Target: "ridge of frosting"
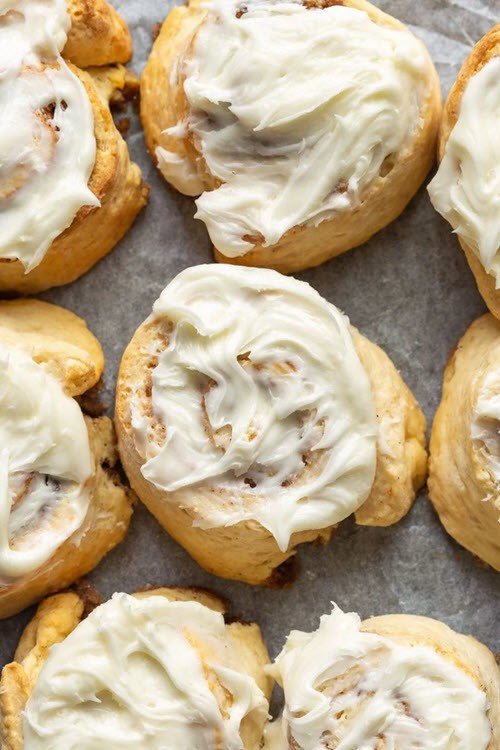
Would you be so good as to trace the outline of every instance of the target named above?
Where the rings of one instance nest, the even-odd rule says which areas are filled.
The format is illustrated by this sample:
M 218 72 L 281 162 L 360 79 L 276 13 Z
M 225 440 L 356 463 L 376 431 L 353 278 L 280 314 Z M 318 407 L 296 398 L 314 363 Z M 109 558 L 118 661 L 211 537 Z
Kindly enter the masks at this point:
M 320 750 L 327 747 L 339 750 L 397 750 L 487 750 L 491 736 L 491 726 L 487 716 L 488 705 L 486 695 L 467 674 L 429 647 L 418 645 L 404 645 L 382 636 L 361 630 L 361 621 L 356 613 L 344 613 L 335 606 L 332 613 L 321 617 L 319 629 L 312 633 L 294 631 L 289 635 L 284 648 L 269 671 L 284 688 L 285 700 L 280 739 L 272 746 L 302 750 Z
M 379 175 L 386 159 L 394 160 L 409 143 L 420 122 L 420 114 L 430 62 L 423 44 L 407 31 L 373 22 L 364 11 L 339 5 L 323 8 L 307 8 L 297 0 L 211 0 L 206 6 L 207 15 L 190 46 L 175 67 L 190 109 L 185 123 L 163 132 L 157 154 L 160 170 L 177 189 L 190 195 L 198 195 L 196 217 L 204 221 L 214 245 L 227 257 L 244 256 L 257 242 L 272 246 L 291 228 L 305 224 L 316 225 L 337 213 L 359 206 L 363 192 Z M 169 149 L 182 130 L 187 131 L 213 178 L 223 183 L 206 193 L 203 168 Z
M 171 327 L 166 344 L 152 373 L 151 411 L 146 408 L 137 391 L 131 401 L 132 428 L 135 445 L 145 460 L 141 470 L 145 478 L 170 494 L 166 501 L 186 503 L 202 496 L 209 507 L 208 518 L 196 521 L 207 527 L 230 525 L 253 518 L 273 534 L 282 550 L 287 549 L 291 535 L 297 531 L 323 528 L 341 521 L 362 504 L 370 492 L 375 473 L 377 429 L 374 404 L 369 381 L 354 347 L 347 318 L 305 283 L 270 270 L 219 265 L 200 265 L 181 272 L 164 290 L 154 306 L 152 320 Z M 165 425 L 165 434 L 158 440 L 154 430 L 155 420 Z
M 253 678 L 245 674 L 232 651 L 234 644 L 226 631 L 223 616 L 196 602 L 172 602 L 159 595 L 138 599 L 126 594 L 115 594 L 110 600 L 96 609 L 60 644 L 53 647 L 39 675 L 33 692 L 26 706 L 24 725 L 24 750 L 76 750 L 84 746 L 88 750 L 121 750 L 125 747 L 139 747 L 143 750 L 192 750 L 197 747 L 212 750 L 243 750 L 241 727 L 243 720 L 267 716 L 267 700 Z
M 0 258 L 21 261 L 27 273 L 36 267 L 44 257 L 53 240 L 69 226 L 81 206 L 99 206 L 98 200 L 87 185 L 95 163 L 96 149 L 92 108 L 85 88 L 60 55 L 65 43 L 70 23 L 65 0 L 7 0 L 0 5 L 0 107 L 2 114 L 0 127 Z
M 86 483 L 94 473 L 87 430 L 81 410 L 76 401 L 65 394 L 59 382 L 21 350 L 1 346 L 0 354 L 0 582 L 21 577 L 34 571 L 49 559 L 59 546 L 81 526 L 88 509 L 89 495 Z
M 471 248 L 486 271 L 494 277 L 496 288 L 500 288 L 500 139 L 498 135 L 500 116 L 500 57 L 489 60 L 467 83 L 462 97 L 457 121 L 449 136 L 441 163 L 436 175 L 427 188 L 434 207 L 450 224 L 457 235 Z

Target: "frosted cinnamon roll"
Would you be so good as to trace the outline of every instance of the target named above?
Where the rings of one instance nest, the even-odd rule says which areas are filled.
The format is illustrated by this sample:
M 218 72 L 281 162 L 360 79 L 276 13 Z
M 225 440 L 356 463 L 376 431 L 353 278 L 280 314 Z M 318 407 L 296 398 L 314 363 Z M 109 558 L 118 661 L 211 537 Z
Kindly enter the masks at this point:
M 198 590 L 163 588 L 132 596 L 118 593 L 85 617 L 85 600 L 73 592 L 56 595 L 44 601 L 22 637 L 13 662 L 3 669 L 0 694 L 1 717 L 8 750 L 64 750 L 139 747 L 143 750 L 192 750 L 196 748 L 216 748 L 220 750 L 259 750 L 267 717 L 271 681 L 263 672 L 269 658 L 257 624 L 224 623 L 224 604 L 217 597 Z
M 500 323 L 488 314 L 477 319 L 468 329 L 458 344 L 445 370 L 442 397 L 432 428 L 430 449 L 429 494 L 443 524 L 450 535 L 478 557 L 500 571 Z
M 137 330 L 123 356 L 117 387 L 116 422 L 121 460 L 134 490 L 167 531 L 206 569 L 217 575 L 258 584 L 278 584 L 282 579 L 282 566 L 302 541 L 327 540 L 338 523 L 354 512 L 359 524 L 390 525 L 406 514 L 425 476 L 424 417 L 390 360 L 381 350 L 349 326 L 348 319 L 307 284 L 266 269 L 239 268 L 227 265 L 202 265 L 184 270 L 162 292 L 149 319 Z
M 285 273 L 311 267 L 360 244 L 397 217 L 419 187 L 432 165 L 441 105 L 438 78 L 425 47 L 404 25 L 363 0 L 312 2 L 296 0 L 229 0 L 191 0 L 186 6 L 173 8 L 163 25 L 144 72 L 141 85 L 141 110 L 148 148 L 165 178 L 180 192 L 197 197 L 197 217 L 205 223 L 218 260 L 240 264 L 272 267 Z
M 312 633 L 292 631 L 270 672 L 284 688 L 285 705 L 281 723 L 270 732 L 268 750 L 345 750 L 394 750 L 414 748 L 421 750 L 497 750 L 500 740 L 500 674 L 492 653 L 472 637 L 458 634 L 441 622 L 429 618 L 407 615 L 388 615 L 361 621 L 356 613 L 347 614 L 335 607 L 331 614 L 322 616 L 318 630 Z
M 63 58 L 61 51 L 68 43 L 72 58 L 88 64 L 121 60 L 130 54 L 129 34 L 123 23 L 106 3 L 65 2 L 60 0 L 8 0 L 0 9 L 0 106 L 3 113 L 0 128 L 0 291 L 35 292 L 74 280 L 108 252 L 127 230 L 146 199 L 139 168 L 130 162 L 127 147 L 115 126 L 109 108 L 109 99 L 127 84 L 125 68 L 113 67 L 85 72 Z M 103 55 L 98 52 L 100 44 L 106 45 Z
M 109 418 L 86 418 L 75 398 L 84 394 L 99 380 L 104 367 L 101 347 L 81 319 L 64 309 L 36 300 L 0 302 L 0 618 L 14 614 L 43 596 L 69 584 L 94 567 L 104 555 L 122 539 L 127 529 L 131 511 L 130 497 L 112 469 L 117 459 L 113 427 Z
M 449 222 L 463 249 L 476 280 L 479 290 L 491 312 L 500 319 L 500 141 L 498 134 L 500 119 L 500 25 L 496 25 L 476 44 L 465 61 L 446 102 L 441 127 L 439 153 L 441 162 L 437 173 L 428 188 L 431 200 L 437 211 Z

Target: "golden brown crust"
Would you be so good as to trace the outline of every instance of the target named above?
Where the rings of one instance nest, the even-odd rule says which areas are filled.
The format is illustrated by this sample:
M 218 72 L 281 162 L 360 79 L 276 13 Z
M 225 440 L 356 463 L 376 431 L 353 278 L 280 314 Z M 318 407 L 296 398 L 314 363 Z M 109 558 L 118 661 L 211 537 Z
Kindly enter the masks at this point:
M 282 553 L 270 532 L 254 520 L 240 522 L 232 526 L 205 529 L 193 525 L 194 521 L 203 519 L 208 510 L 206 497 L 200 495 L 183 498 L 177 492 L 175 502 L 168 501 L 168 493 L 159 490 L 144 478 L 141 472 L 143 460 L 135 446 L 130 419 L 130 398 L 132 391 L 146 382 L 151 359 L 150 353 L 158 342 L 158 324 L 146 322 L 138 330 L 124 353 L 119 372 L 115 418 L 121 461 L 133 489 L 159 522 L 189 553 L 203 568 L 219 576 L 255 584 L 273 586 L 283 582 L 280 568 L 296 551 L 298 545 L 307 542 L 327 542 L 335 527 L 305 531 L 293 534 L 288 549 Z M 353 330 L 355 346 L 370 378 L 376 404 L 381 434 L 378 453 L 376 477 L 371 494 L 355 515 L 359 524 L 385 526 L 396 522 L 407 512 L 415 497 L 416 491 L 424 482 L 426 473 L 425 419 L 416 402 L 389 359 L 378 347 Z
M 148 188 L 143 184 L 139 167 L 130 161 L 127 147 L 113 121 L 109 108 L 109 102 L 102 94 L 123 89 L 127 82 L 127 73 L 123 67 L 113 67 L 100 70 L 97 82 L 89 73 L 70 66 L 85 87 L 92 107 L 96 142 L 96 160 L 89 182 L 89 187 L 101 202 L 101 206 L 96 208 L 85 206 L 78 211 L 71 225 L 54 240 L 40 264 L 26 275 L 22 262 L 0 258 L 0 292 L 16 292 L 20 294 L 33 294 L 51 287 L 68 283 L 78 278 L 109 252 L 130 227 L 139 211 L 146 204 Z M 107 78 L 107 87 L 102 79 Z
M 356 350 L 369 377 L 375 404 L 379 429 L 376 475 L 370 495 L 355 514 L 356 522 L 362 525 L 377 526 L 387 526 L 395 523 L 405 516 L 414 501 L 417 492 L 424 484 L 427 476 L 426 429 L 426 420 L 417 402 L 390 359 L 382 349 L 360 334 L 356 329 L 352 329 Z
M 0 619 L 20 611 L 42 597 L 69 585 L 96 566 L 100 559 L 122 539 L 127 530 L 132 508 L 132 494 L 120 482 L 114 468 L 118 460 L 115 435 L 111 420 L 105 416 L 94 419 L 85 417 L 95 469 L 89 489 L 91 499 L 86 517 L 80 528 L 58 548 L 54 555 L 40 568 L 29 576 L 0 586 Z M 23 349 L 62 383 L 69 395 L 74 396 L 82 393 L 99 379 L 103 370 L 103 355 L 99 342 L 90 332 L 82 319 L 67 310 L 39 300 L 0 301 L 0 343 Z
M 363 243 L 398 216 L 419 188 L 435 161 L 435 147 L 441 114 L 441 96 L 438 76 L 429 58 L 428 93 L 421 112 L 422 125 L 407 148 L 402 151 L 387 173 L 375 179 L 365 192 L 360 205 L 351 211 L 339 213 L 315 227 L 309 226 L 295 227 L 284 235 L 277 244 L 267 247 L 259 245 L 242 257 L 228 258 L 214 248 L 215 257 L 218 261 L 251 266 L 270 267 L 285 273 L 290 273 L 320 264 L 331 258 Z M 192 0 L 188 5 L 172 9 L 164 23 L 156 40 L 141 80 L 141 113 L 148 149 L 156 164 L 156 149 L 163 131 L 183 120 L 187 112 L 187 101 L 181 86 L 169 76 L 178 56 L 187 50 L 206 14 L 199 0 Z M 377 23 L 400 29 L 407 28 L 398 21 L 364 0 L 345 0 L 341 4 L 363 10 Z M 187 157 L 192 161 L 199 156 L 192 142 L 187 138 L 183 140 L 162 136 L 162 145 L 180 156 Z M 217 183 L 205 169 L 206 189 L 213 189 Z
M 500 56 L 500 24 L 497 24 L 483 37 L 478 41 L 465 61 L 444 105 L 439 137 L 439 160 L 442 159 L 449 136 L 458 119 L 462 97 L 468 82 L 470 78 L 480 71 L 491 59 Z M 481 262 L 472 248 L 465 242 L 458 238 L 473 273 L 479 290 L 490 311 L 496 318 L 500 319 L 500 290 L 496 289 L 495 277 L 486 272 Z
M 69 591 L 48 598 L 41 602 L 34 617 L 23 632 L 15 654 L 14 661 L 3 668 L 0 680 L 0 734 L 2 750 L 23 750 L 22 712 L 35 686 L 38 675 L 46 660 L 51 646 L 64 640 L 76 627 L 85 615 L 86 606 L 85 593 Z M 268 700 L 272 691 L 272 680 L 264 674 L 264 666 L 269 663 L 269 656 L 259 628 L 256 624 L 232 623 L 226 626 L 228 634 L 231 638 L 239 669 L 254 677 Z M 150 596 L 163 596 L 172 601 L 196 601 L 218 612 L 224 612 L 225 603 L 214 594 L 197 589 L 174 587 L 164 587 L 134 594 L 141 599 Z M 256 747 L 260 738 L 254 735 L 257 729 L 254 725 L 245 726 L 245 719 L 242 726 L 242 733 L 247 735 L 248 747 Z M 197 643 L 201 658 L 209 660 L 210 654 L 204 645 Z
M 472 637 L 458 633 L 439 621 L 426 617 L 410 615 L 386 615 L 367 619 L 362 624 L 362 630 L 383 636 L 403 645 L 414 646 L 426 646 L 464 672 L 472 679 L 479 689 L 486 693 L 489 705 L 488 716 L 492 729 L 492 737 L 487 750 L 497 750 L 500 746 L 500 673 L 494 657 L 488 648 Z
M 486 375 L 500 370 L 500 324 L 489 313 L 473 322 L 460 341 L 445 370 L 442 399 L 434 420 L 430 445 L 429 490 L 430 498 L 448 533 L 462 545 L 496 569 L 500 571 L 500 514 L 499 491 L 486 467 L 484 456 L 477 450 L 471 435 L 471 427 L 475 406 Z
M 0 343 L 22 349 L 36 362 L 43 365 L 62 383 L 67 394 L 71 396 L 77 396 L 86 392 L 98 382 L 104 370 L 104 357 L 100 343 L 89 330 L 85 321 L 73 313 L 59 306 L 35 299 L 19 299 L 8 301 L 0 301 Z
M 14 661 L 3 668 L 0 679 L 0 737 L 2 750 L 23 750 L 22 712 L 33 689 L 39 672 L 45 661 L 52 646 L 62 641 L 80 622 L 84 609 L 84 603 L 75 592 L 65 592 L 51 597 L 41 602 L 34 617 L 23 632 L 14 657 Z
M 63 56 L 80 68 L 107 65 L 114 63 L 126 63 L 132 55 L 132 49 L 130 33 L 125 22 L 113 7 L 105 0 L 66 0 L 71 22 L 67 42 L 63 51 Z

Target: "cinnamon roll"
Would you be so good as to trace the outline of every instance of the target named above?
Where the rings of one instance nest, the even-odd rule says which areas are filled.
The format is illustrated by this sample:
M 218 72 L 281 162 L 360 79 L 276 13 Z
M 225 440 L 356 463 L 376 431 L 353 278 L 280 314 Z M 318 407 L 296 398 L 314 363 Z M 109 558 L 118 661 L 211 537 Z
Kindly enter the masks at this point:
M 94 419 L 85 416 L 75 398 L 85 393 L 99 380 L 104 367 L 101 347 L 81 319 L 64 309 L 35 300 L 0 301 L 0 618 L 14 614 L 40 598 L 69 584 L 94 567 L 104 555 L 122 539 L 127 529 L 131 512 L 130 494 L 120 483 L 113 470 L 117 458 L 112 423 L 106 416 Z
M 463 249 L 474 275 L 478 288 L 488 307 L 495 317 L 500 318 L 500 140 L 498 136 L 500 117 L 500 23 L 491 29 L 474 47 L 465 61 L 445 104 L 441 127 L 439 153 L 441 162 L 437 173 L 428 188 L 431 201 L 438 212 L 449 222 Z
M 104 1 L 64 0 L 7 0 L 0 10 L 0 105 L 3 114 L 0 129 L 0 291 L 31 293 L 74 280 L 107 254 L 126 231 L 145 202 L 146 194 L 138 167 L 130 162 L 127 147 L 114 124 L 109 107 L 110 97 L 127 86 L 128 74 L 121 66 L 84 71 L 74 65 L 70 59 L 82 65 L 93 65 L 126 60 L 130 55 L 130 37 L 122 20 Z
M 196 748 L 216 748 L 222 750 L 258 750 L 267 718 L 271 682 L 263 672 L 269 658 L 257 624 L 224 623 L 224 604 L 217 597 L 198 590 L 162 588 L 137 595 L 117 594 L 85 617 L 85 601 L 75 592 L 62 593 L 45 600 L 23 634 L 13 662 L 3 669 L 0 694 L 2 725 L 6 750 L 64 750 L 139 747 L 143 750 L 192 750 Z
M 360 524 L 385 526 L 396 522 L 407 512 L 426 475 L 425 420 L 413 397 L 385 353 L 351 327 L 346 317 L 307 284 L 268 269 L 239 268 L 227 265 L 202 265 L 185 270 L 168 285 L 154 305 L 151 317 L 136 331 L 122 358 L 117 387 L 116 424 L 122 463 L 134 490 L 162 525 L 209 572 L 255 584 L 277 584 L 283 579 L 279 566 L 291 557 L 300 542 L 328 539 L 338 523 L 354 512 Z
M 155 43 L 141 82 L 141 112 L 149 151 L 165 178 L 178 190 L 196 198 L 197 217 L 205 223 L 218 260 L 245 265 L 272 267 L 283 272 L 292 272 L 319 264 L 362 243 L 397 217 L 417 190 L 433 164 L 441 104 L 438 78 L 427 50 L 403 24 L 364 0 L 326 0 L 319 2 L 292 0 L 209 0 L 192 0 L 185 6 L 172 8 Z
M 429 618 L 407 615 L 388 615 L 361 621 L 356 613 L 345 614 L 335 606 L 331 614 L 322 616 L 318 630 L 312 633 L 292 631 L 270 672 L 284 688 L 285 706 L 280 724 L 269 734 L 268 750 L 343 750 L 417 748 L 421 750 L 496 750 L 500 742 L 500 675 L 493 654 L 475 639 L 455 632 L 443 623 Z
M 489 313 L 473 322 L 458 344 L 445 370 L 442 397 L 432 428 L 430 451 L 429 493 L 431 501 L 448 533 L 462 545 L 495 569 L 500 570 L 500 325 Z

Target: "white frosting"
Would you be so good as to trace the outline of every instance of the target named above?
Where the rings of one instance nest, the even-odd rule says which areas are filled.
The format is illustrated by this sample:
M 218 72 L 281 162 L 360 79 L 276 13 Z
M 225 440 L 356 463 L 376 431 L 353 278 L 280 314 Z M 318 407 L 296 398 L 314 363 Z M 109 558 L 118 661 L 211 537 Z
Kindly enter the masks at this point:
M 24 750 L 123 750 L 128 747 L 152 750 L 244 750 L 240 734 L 242 721 L 263 720 L 267 713 L 267 701 L 253 678 L 242 672 L 222 615 L 194 602 L 171 602 L 160 596 L 137 599 L 125 594 L 115 594 L 112 599 L 95 610 L 59 645 L 53 647 L 42 669 L 26 708 L 24 727 Z
M 208 5 L 208 15 L 178 68 L 190 111 L 186 125 L 212 176 L 224 184 L 198 198 L 196 216 L 205 222 L 214 245 L 228 257 L 244 256 L 259 240 L 270 246 L 293 227 L 306 223 L 317 224 L 339 211 L 350 210 L 360 203 L 363 192 L 379 174 L 384 160 L 406 148 L 417 127 L 430 63 L 424 46 L 407 31 L 373 23 L 365 12 L 341 6 L 307 10 L 298 0 L 212 0 Z M 196 182 L 188 159 L 165 155 L 177 133 L 175 128 L 167 130 L 158 150 L 159 165 L 166 178 L 182 191 L 192 195 L 203 191 L 202 170 Z
M 500 112 L 500 58 L 493 58 L 468 81 L 462 97 L 458 119 L 448 139 L 443 157 L 437 173 L 428 188 L 431 201 L 438 212 L 448 221 L 459 236 L 474 252 L 487 272 L 495 277 L 496 289 L 500 288 L 500 139 L 499 134 Z
M 94 166 L 96 149 L 92 109 L 84 86 L 58 54 L 65 43 L 70 21 L 64 0 L 0 0 L 0 139 L 0 257 L 21 261 L 28 272 L 40 263 L 53 240 L 70 225 L 79 209 L 84 205 L 98 206 L 99 202 L 87 186 Z
M 87 430 L 81 410 L 75 401 L 64 393 L 60 383 L 22 351 L 1 346 L 0 351 L 0 581 L 21 577 L 35 570 L 49 559 L 56 550 L 81 524 L 86 515 L 89 499 L 86 483 L 93 471 Z
M 71 23 L 67 8 L 67 0 L 0 0 L 0 78 L 15 66 L 38 64 L 40 56 L 56 58 L 64 46 Z
M 387 638 L 360 630 L 360 618 L 354 613 L 346 614 L 335 607 L 330 615 L 322 617 L 317 631 L 311 634 L 295 631 L 291 633 L 271 672 L 284 688 L 285 706 L 282 722 L 282 746 L 304 750 L 383 750 L 486 750 L 491 737 L 491 727 L 486 713 L 488 706 L 486 696 L 464 672 L 428 647 L 400 645 Z M 297 744 L 286 741 L 287 736 Z
M 155 438 L 150 414 L 138 398 L 132 398 L 132 425 L 137 448 L 146 459 L 141 471 L 148 480 L 171 494 L 170 501 L 196 505 L 201 494 L 210 506 L 209 517 L 199 522 L 208 527 L 234 524 L 245 519 L 255 519 L 273 534 L 282 550 L 287 549 L 292 532 L 322 528 L 341 521 L 361 505 L 371 490 L 376 466 L 376 418 L 370 384 L 353 345 L 347 318 L 305 283 L 269 270 L 217 265 L 201 265 L 183 271 L 167 286 L 154 306 L 153 318 L 174 326 L 152 376 L 152 415 L 166 427 L 166 435 L 160 442 Z M 228 499 L 226 503 L 214 490 L 221 489 Z
M 186 195 L 195 196 L 199 195 L 204 189 L 203 184 L 193 163 L 187 158 L 161 147 L 157 147 L 156 154 L 158 161 L 158 166 L 164 175 L 168 175 L 168 179 L 172 186 Z
M 471 437 L 476 446 L 481 452 L 486 460 L 486 464 L 494 482 L 500 483 L 500 372 L 492 371 L 487 374 L 483 381 L 473 413 L 473 417 L 471 425 Z

